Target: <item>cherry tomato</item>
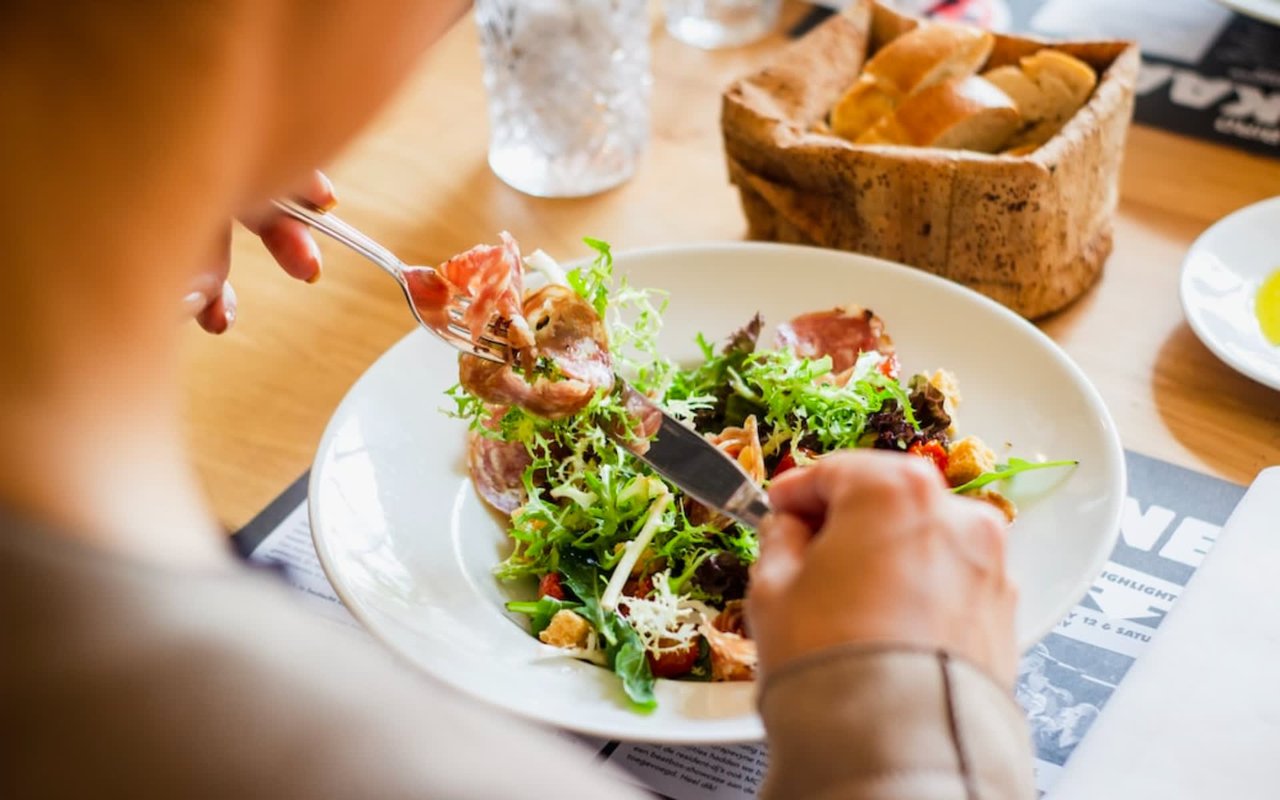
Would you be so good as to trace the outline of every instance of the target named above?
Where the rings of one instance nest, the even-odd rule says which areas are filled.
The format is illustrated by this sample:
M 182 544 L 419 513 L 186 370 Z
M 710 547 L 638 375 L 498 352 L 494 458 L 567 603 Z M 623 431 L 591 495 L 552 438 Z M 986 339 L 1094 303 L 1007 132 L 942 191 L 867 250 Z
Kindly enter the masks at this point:
M 633 577 L 624 583 L 622 590 L 623 595 L 631 597 L 644 598 L 653 592 L 653 586 L 651 578 L 647 575 L 645 576 L 638 578 Z
M 945 475 L 948 464 L 948 455 L 944 447 L 936 441 L 921 442 L 914 444 L 908 449 L 908 453 L 919 456 L 930 458 L 938 468 Z
M 775 478 L 779 475 L 797 466 L 797 463 L 794 454 L 794 448 L 789 448 L 776 465 L 770 477 Z M 807 456 L 812 457 L 813 453 L 806 448 L 798 448 Z
M 553 572 L 545 575 L 541 578 L 538 588 L 538 597 L 548 596 L 556 600 L 565 600 L 565 595 L 561 580 L 559 573 Z
M 665 652 L 657 656 L 650 652 L 645 653 L 653 676 L 661 678 L 675 678 L 689 673 L 696 664 L 699 653 L 699 640 L 697 636 L 684 647 Z

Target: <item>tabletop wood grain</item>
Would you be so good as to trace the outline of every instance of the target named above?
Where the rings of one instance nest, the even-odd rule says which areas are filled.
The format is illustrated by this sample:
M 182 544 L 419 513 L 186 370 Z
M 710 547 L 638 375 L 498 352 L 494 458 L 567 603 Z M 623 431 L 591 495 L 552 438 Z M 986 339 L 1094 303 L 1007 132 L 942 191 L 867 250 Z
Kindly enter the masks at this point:
M 709 54 L 677 43 L 654 28 L 653 139 L 635 178 L 616 190 L 585 200 L 545 200 L 525 196 L 497 181 L 486 165 L 487 128 L 475 30 L 466 19 L 431 52 L 391 108 L 328 170 L 337 185 L 342 214 L 411 262 L 432 264 L 508 228 L 517 238 L 566 259 L 582 254 L 582 235 L 608 239 L 618 250 L 673 242 L 741 239 L 746 231 L 735 192 L 727 182 L 718 129 L 719 93 L 730 81 L 754 68 L 785 40 L 780 36 L 743 49 Z M 1114 252 L 1098 285 L 1072 307 L 1041 323 L 1096 383 L 1119 426 L 1126 447 L 1244 484 L 1264 466 L 1280 463 L 1280 395 L 1231 371 L 1202 346 L 1182 319 L 1176 283 L 1182 256 L 1196 236 L 1222 215 L 1280 192 L 1280 162 L 1135 125 L 1128 138 Z M 322 242 L 326 271 L 317 285 L 298 285 L 276 269 L 252 237 L 236 233 L 232 279 L 240 299 L 237 326 L 225 336 L 212 338 L 190 325 L 181 348 L 188 435 L 212 508 L 229 530 L 238 529 L 307 468 L 328 418 L 349 387 L 381 353 L 413 327 L 399 292 L 383 273 L 329 242 Z

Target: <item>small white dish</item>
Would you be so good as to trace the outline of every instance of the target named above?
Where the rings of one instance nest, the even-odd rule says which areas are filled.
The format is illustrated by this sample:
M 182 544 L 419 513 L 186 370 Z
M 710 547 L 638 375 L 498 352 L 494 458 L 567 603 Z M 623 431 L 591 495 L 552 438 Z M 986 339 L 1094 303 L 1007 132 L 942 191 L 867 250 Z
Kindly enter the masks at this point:
M 1244 375 L 1271 388 L 1280 390 L 1280 347 L 1268 342 L 1260 327 L 1255 304 L 1258 288 L 1266 278 L 1280 268 L 1280 196 L 1238 210 L 1214 224 L 1193 243 L 1183 262 L 1180 285 L 1180 297 L 1186 319 L 1198 338 L 1220 359 Z
M 1218 0 L 1219 3 L 1240 13 L 1274 25 L 1280 25 L 1280 0 Z
M 644 716 L 629 710 L 613 673 L 569 658 L 538 642 L 502 606 L 507 599 L 530 596 L 533 586 L 500 586 L 490 571 L 507 551 L 504 523 L 481 504 L 466 475 L 464 425 L 438 412 L 449 404 L 442 392 L 456 381 L 456 355 L 422 331 L 412 332 L 380 358 L 353 387 L 334 414 L 320 444 L 311 475 L 309 503 L 317 553 L 334 588 L 356 617 L 400 655 L 457 690 L 526 718 L 601 737 L 689 744 L 753 741 L 763 737 L 751 683 L 699 683 L 659 680 L 657 711 Z M 1070 359 L 1042 332 L 1005 308 L 954 283 L 896 264 L 841 252 L 781 245 L 733 243 L 658 248 L 620 255 L 616 263 L 633 285 L 667 289 L 671 298 L 660 346 L 673 358 L 692 362 L 696 357 L 695 332 L 721 339 L 759 310 L 774 324 L 799 313 L 851 302 L 871 308 L 884 318 L 906 373 L 946 366 L 958 375 L 964 399 L 957 418 L 962 432 L 980 435 L 1003 455 L 1080 459 L 1079 468 L 1024 475 L 1014 496 L 1022 512 L 1011 533 L 1007 564 L 1021 591 L 1016 634 L 1022 648 L 1037 642 L 1083 596 L 1114 545 L 1125 487 L 1123 453 L 1114 425 L 1097 392 Z

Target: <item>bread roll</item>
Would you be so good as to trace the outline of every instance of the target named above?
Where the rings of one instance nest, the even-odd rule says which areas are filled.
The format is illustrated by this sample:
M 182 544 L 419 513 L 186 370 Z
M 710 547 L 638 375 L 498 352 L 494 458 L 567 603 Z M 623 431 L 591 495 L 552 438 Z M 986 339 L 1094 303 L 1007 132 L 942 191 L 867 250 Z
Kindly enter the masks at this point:
M 870 128 L 879 120 L 892 114 L 903 93 L 894 87 L 882 83 L 864 73 L 833 108 L 830 117 L 831 129 L 835 134 L 854 141 L 859 135 Z
M 1045 48 L 1022 58 L 1019 65 L 1006 65 L 987 72 L 983 76 L 1001 89 L 1013 99 L 1024 121 L 1024 129 L 1011 143 L 1010 153 L 1021 154 L 1032 151 L 1050 139 L 1084 104 L 1093 91 L 1097 81 L 1096 73 L 1085 63 L 1065 53 Z
M 1014 102 L 1025 122 L 1033 123 L 1045 118 L 1049 110 L 1046 95 L 1039 89 L 1034 81 L 1017 65 L 1007 65 L 984 72 L 982 76 L 1007 94 Z
M 832 108 L 831 127 L 837 135 L 854 140 L 878 121 L 893 112 L 902 99 L 914 92 L 953 78 L 972 74 L 987 60 L 995 39 L 991 33 L 970 27 L 937 23 L 922 25 L 885 45 L 866 63 L 858 80 Z
M 858 144 L 891 144 L 993 152 L 1001 148 L 1020 127 L 1022 121 L 1013 100 L 989 81 L 977 76 L 951 79 L 914 93 L 903 101 L 893 115 L 884 118 L 858 138 Z
M 1043 49 L 1020 60 L 1021 68 L 1050 99 L 1050 106 L 1053 112 L 1045 118 L 1056 118 L 1061 122 L 1070 117 L 1088 98 L 1096 86 L 1097 76 L 1091 67 L 1075 57 L 1053 49 Z

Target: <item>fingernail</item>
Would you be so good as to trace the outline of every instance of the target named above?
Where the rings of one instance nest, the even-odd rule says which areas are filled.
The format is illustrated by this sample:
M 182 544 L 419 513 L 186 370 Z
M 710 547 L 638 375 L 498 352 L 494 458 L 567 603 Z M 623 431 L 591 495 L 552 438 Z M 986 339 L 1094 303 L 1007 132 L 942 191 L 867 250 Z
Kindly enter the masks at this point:
M 317 176 L 320 184 L 325 194 L 325 196 L 319 204 L 319 208 L 323 211 L 328 211 L 335 207 L 338 203 L 333 185 L 329 178 L 323 173 L 317 172 Z
M 305 239 L 309 253 L 315 265 L 315 270 L 313 274 L 305 280 L 308 284 L 315 284 L 320 278 L 322 273 L 322 257 L 318 245 L 312 237 L 308 236 Z
M 187 317 L 194 317 L 202 311 L 208 306 L 210 301 L 207 295 L 199 291 L 194 291 L 183 297 L 183 308 L 184 312 Z
M 236 319 L 237 305 L 237 300 L 235 292 L 230 283 L 223 283 L 222 299 L 226 324 L 224 332 L 232 327 Z

